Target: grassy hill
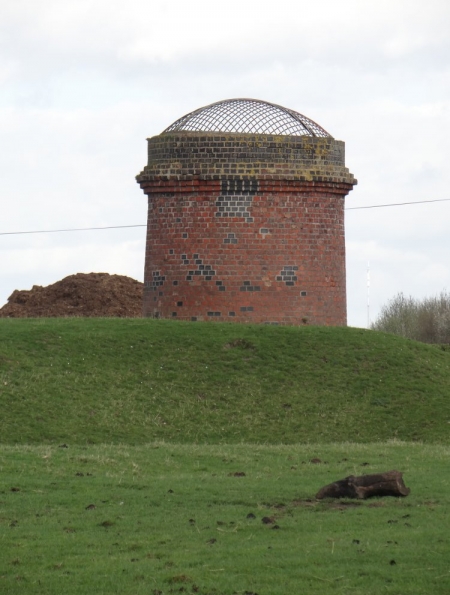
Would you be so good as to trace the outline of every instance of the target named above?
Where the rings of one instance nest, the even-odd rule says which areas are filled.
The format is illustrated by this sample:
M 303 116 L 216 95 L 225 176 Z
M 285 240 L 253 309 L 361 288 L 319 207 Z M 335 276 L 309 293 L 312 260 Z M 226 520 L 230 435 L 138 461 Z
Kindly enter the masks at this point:
M 0 403 L 2 414 L 0 442 L 12 444 L 68 442 L 82 444 L 115 443 L 140 444 L 161 440 L 182 443 L 283 443 L 380 442 L 390 439 L 448 443 L 450 428 L 450 354 L 436 347 L 377 332 L 351 328 L 302 327 L 297 328 L 227 324 L 189 323 L 143 319 L 2 319 L 0 323 Z
M 0 592 L 6 594 L 118 595 L 196 593 L 203 595 L 365 594 L 445 595 L 449 593 L 447 512 L 450 502 L 446 478 L 450 449 L 450 352 L 383 333 L 347 328 L 303 328 L 189 323 L 135 319 L 1 319 L 0 324 L 0 465 L 2 472 L 0 531 Z M 318 501 L 313 496 L 324 485 L 351 474 L 376 473 L 396 468 L 402 471 L 411 493 L 407 498 L 376 498 L 369 501 Z

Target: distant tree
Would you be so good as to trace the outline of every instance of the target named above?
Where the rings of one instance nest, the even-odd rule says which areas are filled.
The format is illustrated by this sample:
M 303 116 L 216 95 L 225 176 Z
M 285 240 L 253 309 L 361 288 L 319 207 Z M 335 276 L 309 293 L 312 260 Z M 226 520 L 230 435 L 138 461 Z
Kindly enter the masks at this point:
M 426 343 L 450 344 L 450 294 L 445 290 L 436 297 L 425 298 L 421 300 L 411 297 L 405 297 L 402 292 L 398 294 L 382 307 L 380 314 L 375 322 L 371 325 L 372 329 L 391 333 Z

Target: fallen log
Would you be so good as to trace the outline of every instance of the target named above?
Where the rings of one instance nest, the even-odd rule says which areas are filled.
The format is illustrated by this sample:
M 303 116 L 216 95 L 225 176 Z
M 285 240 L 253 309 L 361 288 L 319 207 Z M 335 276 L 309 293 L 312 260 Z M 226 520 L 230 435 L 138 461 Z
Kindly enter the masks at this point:
M 322 487 L 316 495 L 316 499 L 331 498 L 351 498 L 364 499 L 376 496 L 387 496 L 406 497 L 410 492 L 410 488 L 406 487 L 402 477 L 403 473 L 395 470 L 383 473 L 358 476 L 349 476 L 343 479 Z

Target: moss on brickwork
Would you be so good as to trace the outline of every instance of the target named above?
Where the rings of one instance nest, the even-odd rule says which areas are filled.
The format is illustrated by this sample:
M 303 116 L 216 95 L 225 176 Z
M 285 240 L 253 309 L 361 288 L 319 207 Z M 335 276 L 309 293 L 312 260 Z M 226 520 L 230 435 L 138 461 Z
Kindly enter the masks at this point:
M 345 144 L 332 138 L 301 136 L 297 137 L 264 135 L 234 134 L 226 134 L 185 132 L 174 134 L 167 133 L 148 139 L 148 164 L 137 177 L 139 183 L 161 176 L 176 177 L 180 179 L 199 176 L 203 179 L 224 178 L 231 176 L 255 176 L 259 178 L 270 178 L 305 181 L 323 181 L 355 185 L 356 181 L 345 165 Z

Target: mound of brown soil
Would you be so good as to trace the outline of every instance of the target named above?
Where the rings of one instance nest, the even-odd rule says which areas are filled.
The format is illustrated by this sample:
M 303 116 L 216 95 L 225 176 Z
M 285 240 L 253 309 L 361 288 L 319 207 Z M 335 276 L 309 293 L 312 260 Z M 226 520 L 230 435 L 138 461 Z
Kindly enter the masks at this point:
M 129 277 L 104 273 L 79 273 L 67 277 L 49 286 L 33 286 L 31 290 L 15 290 L 8 299 L 8 303 L 0 309 L 0 317 L 18 318 L 25 317 L 142 317 L 142 307 L 143 284 Z

